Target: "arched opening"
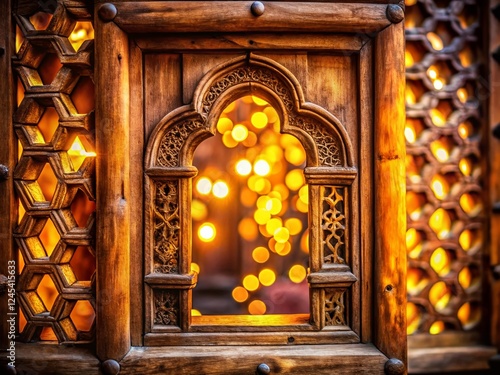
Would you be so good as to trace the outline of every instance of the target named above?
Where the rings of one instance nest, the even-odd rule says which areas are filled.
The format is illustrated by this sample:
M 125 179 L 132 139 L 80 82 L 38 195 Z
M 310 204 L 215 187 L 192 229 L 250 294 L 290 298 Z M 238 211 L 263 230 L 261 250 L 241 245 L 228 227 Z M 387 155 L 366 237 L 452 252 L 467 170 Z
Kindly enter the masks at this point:
M 298 139 L 289 134 L 281 134 L 280 116 L 272 105 L 257 96 L 246 95 L 228 104 L 222 112 L 217 122 L 215 135 L 200 143 L 194 153 L 193 164 L 198 170 L 198 174 L 193 180 L 191 208 L 192 226 L 192 268 L 198 272 L 198 282 L 193 291 L 193 315 L 227 315 L 300 314 L 309 313 L 309 290 L 306 278 L 309 261 L 308 236 L 308 188 L 303 173 L 306 162 L 306 153 Z

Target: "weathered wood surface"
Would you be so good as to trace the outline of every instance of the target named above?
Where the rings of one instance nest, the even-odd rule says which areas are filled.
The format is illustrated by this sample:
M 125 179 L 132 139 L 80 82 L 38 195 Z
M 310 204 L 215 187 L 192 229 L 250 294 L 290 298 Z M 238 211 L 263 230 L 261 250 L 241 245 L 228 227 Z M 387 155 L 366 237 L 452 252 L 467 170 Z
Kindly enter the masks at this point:
M 9 171 L 5 180 L 0 176 L 0 207 L 2 211 L 0 222 L 0 275 L 9 276 L 9 261 L 16 260 L 14 256 L 13 239 L 12 234 L 16 218 L 16 211 L 14 193 L 13 172 L 15 165 L 15 155 L 14 128 L 12 123 L 13 101 L 13 93 L 14 81 L 12 76 L 11 59 L 11 55 L 14 51 L 13 39 L 11 32 L 10 1 L 4 1 L 0 3 L 0 18 L 4 23 L 0 30 L 0 48 L 4 51 L 0 55 L 0 132 L 2 135 L 2 145 L 0 148 L 0 164 L 8 168 Z M 4 349 L 9 347 L 10 338 L 8 338 L 9 326 L 6 322 L 8 310 L 8 287 L 5 294 L 0 295 L 0 315 L 4 321 L 2 321 L 0 333 L 0 349 Z
M 409 373 L 414 374 L 419 374 L 434 373 L 437 369 L 448 372 L 483 371 L 489 369 L 488 360 L 496 354 L 496 349 L 492 347 L 480 346 L 467 346 L 453 347 L 444 346 L 435 348 L 412 348 L 409 352 L 408 358 L 409 362 Z
M 250 374 L 254 375 L 258 365 L 265 362 L 270 368 L 272 374 L 338 374 L 342 375 L 353 374 L 383 374 L 383 366 L 387 358 L 371 345 L 354 344 L 356 345 L 284 346 L 255 347 L 249 346 L 187 347 L 153 348 L 133 348 L 121 363 L 121 374 L 134 374 L 139 367 L 143 375 L 170 372 L 177 374 Z
M 130 80 L 138 84 L 130 86 L 130 159 L 134 161 L 130 165 L 130 212 L 131 218 L 130 237 L 130 283 L 131 305 L 130 314 L 131 344 L 140 346 L 142 343 L 144 306 L 143 301 L 143 277 L 141 267 L 137 267 L 143 263 L 143 218 L 144 212 L 143 199 L 143 155 L 145 132 L 143 123 L 144 119 L 144 104 L 142 52 L 132 40 L 130 44 Z
M 97 270 L 96 329 L 97 356 L 102 360 L 111 359 L 119 360 L 128 352 L 130 345 L 130 229 L 131 223 L 129 202 L 130 196 L 130 183 L 129 150 L 130 146 L 129 111 L 129 53 L 128 36 L 113 23 L 101 23 L 96 15 L 96 44 L 95 69 L 96 89 L 98 99 L 96 105 L 96 139 L 97 157 L 96 164 L 97 186 L 97 215 L 96 238 Z
M 193 34 L 188 37 L 180 35 L 178 36 L 164 35 L 160 36 L 154 34 L 145 36 L 139 35 L 134 37 L 137 44 L 143 51 L 162 51 L 167 50 L 171 51 L 188 50 L 202 50 L 215 49 L 223 51 L 243 50 L 266 50 L 281 51 L 293 49 L 299 49 L 311 51 L 330 50 L 334 50 L 343 53 L 355 52 L 360 50 L 364 44 L 370 39 L 369 35 L 364 33 L 350 34 L 317 34 L 307 33 L 293 34 L 293 39 L 290 41 L 290 35 L 283 33 L 262 33 L 257 33 L 206 34 Z
M 373 180 L 373 100 L 373 42 L 365 44 L 359 55 L 359 104 L 359 129 L 361 151 L 359 158 L 359 179 L 358 183 L 361 188 L 359 194 L 359 214 L 361 218 L 359 243 L 360 259 L 359 281 L 361 306 L 373 306 L 373 268 L 365 266 L 373 263 L 374 239 L 374 232 L 373 195 L 371 189 L 362 188 L 370 185 Z M 360 311 L 360 337 L 362 342 L 372 342 L 372 322 L 374 309 L 367 308 Z
M 102 374 L 99 370 L 100 364 L 93 351 L 86 347 L 76 347 L 48 344 L 24 344 L 18 343 L 16 347 L 16 366 L 17 374 L 31 374 L 48 375 L 52 374 L 67 375 L 78 375 L 87 374 L 85 375 Z
M 377 35 L 374 54 L 375 68 L 374 148 L 375 206 L 374 218 L 375 226 L 375 258 L 374 268 L 375 272 L 374 295 L 374 343 L 386 356 L 406 362 L 406 259 L 405 236 L 406 221 L 405 198 L 405 150 L 404 129 L 405 116 L 404 107 L 404 41 L 403 24 L 400 23 L 387 28 Z
M 386 14 L 387 5 L 382 4 L 316 3 L 312 7 L 309 3 L 291 2 L 265 2 L 265 10 L 263 15 L 259 17 L 252 15 L 250 8 L 253 1 L 226 1 L 218 3 L 195 1 L 183 2 L 170 1 L 166 2 L 125 2 L 115 3 L 118 12 L 114 21 L 124 30 L 131 33 L 160 32 L 224 32 L 275 31 L 304 32 L 309 31 L 332 32 L 345 32 L 360 31 L 364 33 L 377 32 L 390 24 Z M 214 12 L 214 6 L 220 7 L 219 11 Z

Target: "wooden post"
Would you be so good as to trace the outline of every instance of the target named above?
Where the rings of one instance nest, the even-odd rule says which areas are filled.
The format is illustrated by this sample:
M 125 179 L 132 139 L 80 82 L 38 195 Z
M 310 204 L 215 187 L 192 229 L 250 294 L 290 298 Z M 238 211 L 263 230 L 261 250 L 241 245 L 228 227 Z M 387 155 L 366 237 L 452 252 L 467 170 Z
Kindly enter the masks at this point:
M 97 225 L 96 236 L 97 266 L 96 331 L 97 355 L 102 361 L 110 359 L 119 361 L 130 350 L 130 250 L 129 165 L 129 56 L 127 35 L 112 22 L 107 22 L 112 14 L 109 9 L 103 9 L 107 5 L 97 6 L 95 18 L 96 50 L 95 65 L 96 93 L 107 93 L 96 98 L 96 140 L 97 158 L 96 162 L 97 186 Z
M 405 198 L 405 146 L 404 131 L 405 113 L 404 92 L 405 88 L 404 73 L 404 24 L 400 22 L 389 27 L 379 33 L 375 43 L 375 104 L 374 164 L 375 184 L 375 221 L 374 305 L 376 306 L 374 320 L 374 344 L 390 358 L 396 358 L 406 364 L 406 259 L 405 236 L 406 221 Z M 394 327 L 387 331 L 388 326 Z
M 15 153 L 14 131 L 12 122 L 13 106 L 13 93 L 14 81 L 12 77 L 11 57 L 15 47 L 13 43 L 14 39 L 11 18 L 10 1 L 1 1 L 0 6 L 0 18 L 5 23 L 0 29 L 0 130 L 3 144 L 0 148 L 0 206 L 2 213 L 0 224 L 0 289 L 0 315 L 3 319 L 7 319 L 9 311 L 8 296 L 7 278 L 12 275 L 9 271 L 17 273 L 16 269 L 9 268 L 16 259 L 14 251 L 12 234 L 17 212 L 15 205 L 13 179 L 12 175 L 16 160 Z M 0 351 L 10 347 L 10 340 L 8 336 L 10 325 L 4 320 L 1 325 L 0 338 Z M 16 316 L 17 324 L 20 317 Z

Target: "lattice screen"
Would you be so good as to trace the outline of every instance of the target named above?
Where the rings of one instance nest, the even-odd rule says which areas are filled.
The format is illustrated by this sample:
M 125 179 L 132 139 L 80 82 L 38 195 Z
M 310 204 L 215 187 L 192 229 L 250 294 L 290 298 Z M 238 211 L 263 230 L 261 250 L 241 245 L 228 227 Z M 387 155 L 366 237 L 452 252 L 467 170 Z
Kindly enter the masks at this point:
M 14 124 L 19 143 L 19 160 L 14 173 L 16 191 L 20 200 L 18 225 L 14 234 L 19 250 L 19 270 L 18 291 L 21 317 L 19 329 L 24 340 L 56 340 L 60 342 L 83 342 L 92 340 L 94 320 L 93 274 L 95 269 L 93 244 L 94 210 L 94 132 L 93 109 L 94 86 L 92 81 L 93 35 L 90 13 L 83 3 L 74 2 L 67 8 L 64 1 L 28 2 L 14 2 L 13 11 L 16 25 L 16 55 L 13 62 L 17 81 L 17 109 L 14 114 Z
M 487 93 L 479 74 L 481 63 L 481 41 L 478 37 L 481 1 L 406 0 L 406 76 L 407 80 L 406 97 L 407 119 L 405 133 L 407 144 L 407 206 L 408 228 L 407 234 L 408 268 L 408 334 L 423 333 L 438 334 L 449 331 L 473 332 L 479 330 L 481 319 L 481 254 L 484 243 L 483 233 L 484 229 L 483 188 L 485 172 L 482 161 L 487 155 L 482 151 L 484 114 L 481 107 Z

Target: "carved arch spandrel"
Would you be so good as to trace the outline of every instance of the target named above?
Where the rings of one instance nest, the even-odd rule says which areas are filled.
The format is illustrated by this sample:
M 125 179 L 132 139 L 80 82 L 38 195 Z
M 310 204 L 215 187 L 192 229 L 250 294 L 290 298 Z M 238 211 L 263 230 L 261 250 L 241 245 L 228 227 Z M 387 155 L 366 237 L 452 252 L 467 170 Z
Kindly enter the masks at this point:
M 159 167 L 171 168 L 191 165 L 192 157 L 197 145 L 214 134 L 219 113 L 231 102 L 246 94 L 258 94 L 270 102 L 277 110 L 280 115 L 282 132 L 291 134 L 300 140 L 308 154 L 307 167 L 319 167 L 354 168 L 353 152 L 350 140 L 345 128 L 336 117 L 318 105 L 306 102 L 299 82 L 285 67 L 265 57 L 250 54 L 246 57 L 239 57 L 216 67 L 206 74 L 197 87 L 191 104 L 177 108 L 164 117 L 155 128 L 150 137 L 146 151 L 145 169 Z

